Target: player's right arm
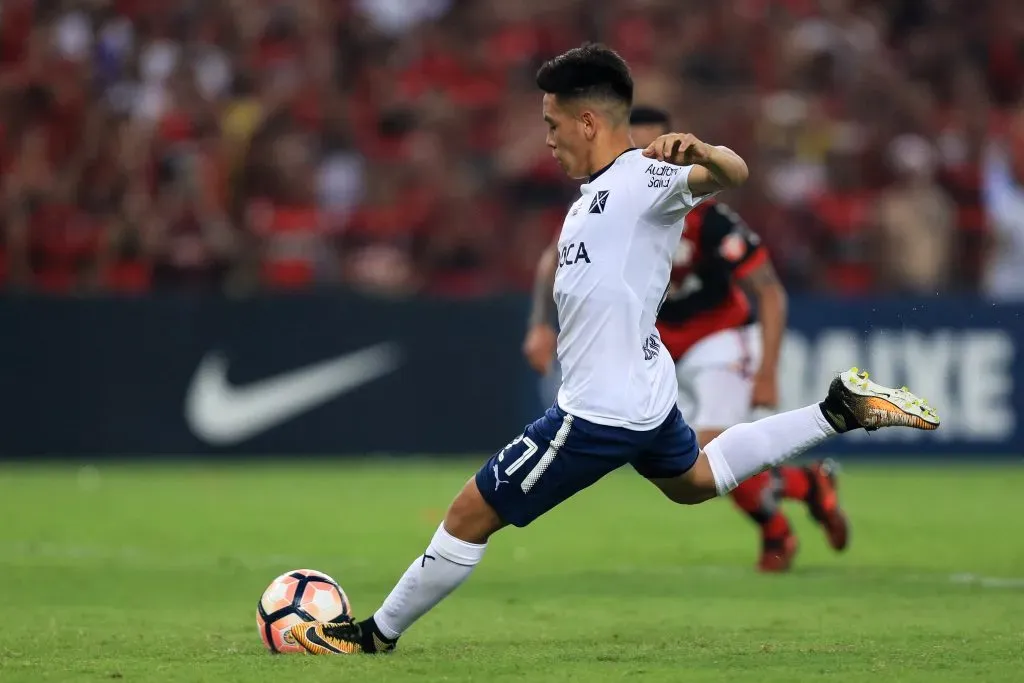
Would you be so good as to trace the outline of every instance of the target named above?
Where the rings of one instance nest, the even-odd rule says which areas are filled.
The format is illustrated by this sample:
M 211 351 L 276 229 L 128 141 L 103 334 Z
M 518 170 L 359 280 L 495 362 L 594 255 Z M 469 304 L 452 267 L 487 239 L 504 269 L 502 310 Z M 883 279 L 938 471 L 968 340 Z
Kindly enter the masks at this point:
M 557 269 L 557 239 L 542 254 L 539 260 L 535 276 L 531 311 L 528 323 L 528 330 L 523 346 L 523 352 L 532 368 L 543 375 L 550 370 L 557 344 L 557 334 L 552 323 L 555 314 L 553 292 L 555 276 Z
M 739 284 L 756 299 L 762 339 L 762 355 L 761 364 L 754 377 L 752 396 L 752 407 L 774 409 L 778 407 L 778 366 L 787 318 L 787 296 L 784 288 L 777 276 L 770 260 L 765 256 L 759 264 L 739 278 Z
M 688 211 L 721 190 L 742 185 L 748 177 L 748 171 L 745 161 L 733 151 L 725 147 L 709 145 L 688 134 L 671 133 L 657 138 L 641 153 L 653 162 L 646 167 L 647 191 L 653 193 L 652 200 L 653 213 L 666 225 L 674 225 L 685 216 Z
M 703 216 L 701 235 L 705 252 L 720 263 L 756 303 L 762 340 L 761 363 L 754 376 L 752 399 L 752 406 L 773 409 L 778 405 L 778 385 L 777 378 L 780 354 L 787 321 L 787 298 L 786 293 L 773 268 L 766 248 L 738 213 L 724 203 L 719 202 L 710 207 Z
M 643 152 L 643 156 L 679 166 L 690 166 L 686 181 L 689 193 L 696 197 L 703 197 L 725 189 L 738 187 L 747 181 L 749 171 L 745 161 L 731 149 L 723 146 L 716 146 L 703 142 L 691 134 L 670 133 L 655 139 Z

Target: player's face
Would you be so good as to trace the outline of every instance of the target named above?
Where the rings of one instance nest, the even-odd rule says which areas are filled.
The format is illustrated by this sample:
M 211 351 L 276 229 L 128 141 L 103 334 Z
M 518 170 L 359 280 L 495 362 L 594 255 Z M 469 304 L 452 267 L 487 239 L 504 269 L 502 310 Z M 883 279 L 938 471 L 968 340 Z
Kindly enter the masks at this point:
M 658 137 L 668 133 L 668 130 L 660 124 L 638 124 L 631 126 L 630 130 L 631 136 L 636 146 L 641 149 L 645 148 L 653 142 Z
M 588 175 L 585 165 L 586 138 L 584 134 L 584 125 L 573 112 L 559 104 L 555 95 L 545 94 L 543 100 L 543 115 L 548 128 L 546 143 L 555 158 L 564 171 L 572 178 L 582 178 Z

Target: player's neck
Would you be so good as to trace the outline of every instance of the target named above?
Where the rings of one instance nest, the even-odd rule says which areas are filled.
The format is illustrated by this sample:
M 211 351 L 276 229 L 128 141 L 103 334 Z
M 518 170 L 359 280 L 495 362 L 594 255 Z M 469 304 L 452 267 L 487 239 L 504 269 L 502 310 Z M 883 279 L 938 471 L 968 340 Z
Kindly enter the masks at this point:
M 610 166 L 615 160 L 625 152 L 633 148 L 632 142 L 628 134 L 612 138 L 595 146 L 590 156 L 590 163 L 587 172 L 589 178 Z

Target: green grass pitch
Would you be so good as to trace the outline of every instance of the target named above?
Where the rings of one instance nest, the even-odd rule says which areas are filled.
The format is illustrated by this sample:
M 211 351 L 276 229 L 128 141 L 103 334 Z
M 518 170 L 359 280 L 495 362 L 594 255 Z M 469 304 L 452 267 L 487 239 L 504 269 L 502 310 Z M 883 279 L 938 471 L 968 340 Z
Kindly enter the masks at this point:
M 795 571 L 785 576 L 761 576 L 753 571 L 756 549 L 754 528 L 724 500 L 692 508 L 675 507 L 630 471 L 617 472 L 526 529 L 501 532 L 471 580 L 406 635 L 395 655 L 385 658 L 273 656 L 263 651 L 255 626 L 255 601 L 270 580 L 283 571 L 303 566 L 327 571 L 343 584 L 359 617 L 376 608 L 399 575 L 424 548 L 451 496 L 479 463 L 466 461 L 379 460 L 353 463 L 282 458 L 274 462 L 225 466 L 0 466 L 0 681 L 242 681 L 249 683 L 292 681 L 669 681 L 998 683 L 1024 680 L 1024 469 L 1018 465 L 955 467 L 847 465 L 840 490 L 853 522 L 852 546 L 845 555 L 832 554 L 801 508 L 789 507 L 803 542 Z

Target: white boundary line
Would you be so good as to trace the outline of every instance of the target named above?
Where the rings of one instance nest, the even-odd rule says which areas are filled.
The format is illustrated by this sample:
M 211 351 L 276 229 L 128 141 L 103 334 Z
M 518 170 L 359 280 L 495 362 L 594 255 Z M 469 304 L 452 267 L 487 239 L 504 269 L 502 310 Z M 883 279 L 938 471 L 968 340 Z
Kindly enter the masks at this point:
M 370 561 L 353 557 L 330 556 L 203 554 L 173 554 L 164 556 L 145 549 L 130 547 L 108 547 L 54 543 L 24 543 L 0 544 L 0 566 L 32 566 L 40 564 L 71 566 L 85 562 L 132 569 L 193 570 L 225 569 L 235 567 L 254 570 L 286 571 L 293 568 L 321 565 L 343 572 L 347 568 L 364 568 L 370 566 Z M 884 568 L 868 568 L 860 578 L 850 570 L 842 573 L 830 572 L 826 567 L 808 572 L 796 572 L 787 578 L 798 581 L 815 581 L 823 579 L 847 579 L 860 582 L 877 580 L 919 584 L 954 585 L 1001 590 L 1024 591 L 1024 576 L 997 577 L 968 572 L 942 573 L 887 572 Z M 736 579 L 762 576 L 749 567 L 736 565 L 686 565 L 653 568 L 631 565 L 622 565 L 609 568 L 613 573 L 628 574 L 652 573 L 679 576 L 702 576 Z
M 817 581 L 823 579 L 849 580 L 859 582 L 883 581 L 920 584 L 975 586 L 988 589 L 1024 590 L 1024 577 L 996 577 L 967 572 L 944 573 L 940 572 L 909 572 L 889 571 L 884 568 L 863 568 L 865 573 L 859 576 L 849 569 L 836 572 L 824 567 L 817 567 L 805 572 L 798 570 L 791 574 L 771 575 L 760 574 L 751 567 L 732 565 L 681 565 L 674 568 L 658 568 L 655 573 L 693 576 L 698 575 L 720 578 L 736 579 L 746 577 L 785 578 L 796 581 Z M 650 568 L 625 565 L 612 568 L 615 573 L 630 574 L 650 572 Z

